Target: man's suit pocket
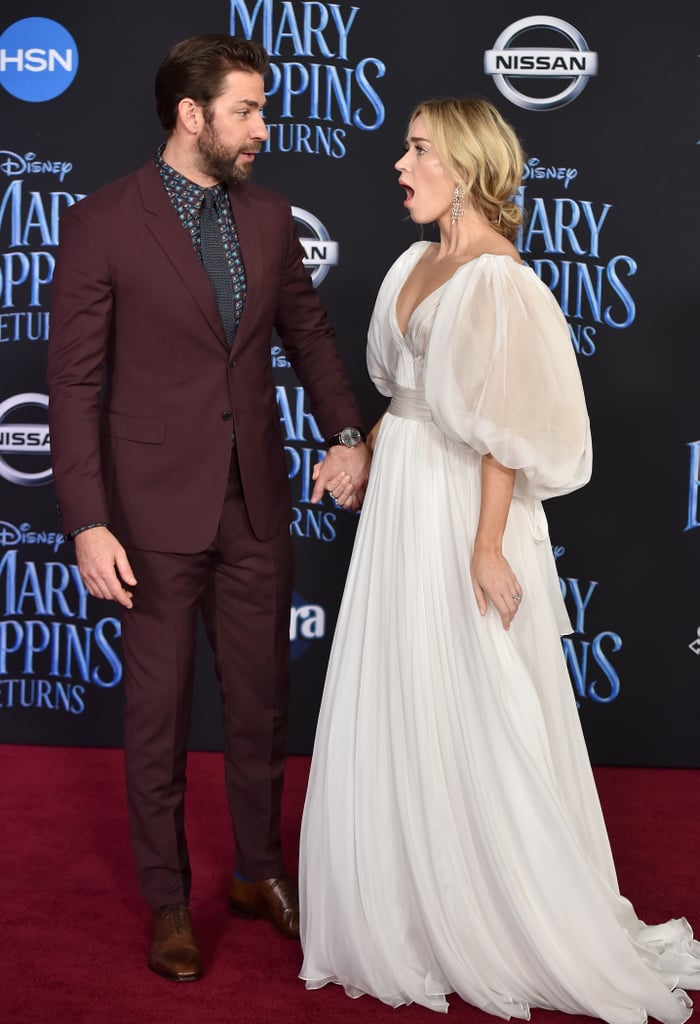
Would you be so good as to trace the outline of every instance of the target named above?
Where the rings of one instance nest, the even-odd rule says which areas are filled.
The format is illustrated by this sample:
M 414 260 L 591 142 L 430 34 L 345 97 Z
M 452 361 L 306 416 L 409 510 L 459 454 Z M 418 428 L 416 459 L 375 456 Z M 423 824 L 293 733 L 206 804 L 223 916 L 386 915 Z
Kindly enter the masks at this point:
M 162 444 L 165 438 L 166 424 L 164 420 L 147 417 L 132 416 L 114 412 L 107 412 L 103 418 L 100 429 L 102 433 L 115 438 L 134 441 L 149 444 Z

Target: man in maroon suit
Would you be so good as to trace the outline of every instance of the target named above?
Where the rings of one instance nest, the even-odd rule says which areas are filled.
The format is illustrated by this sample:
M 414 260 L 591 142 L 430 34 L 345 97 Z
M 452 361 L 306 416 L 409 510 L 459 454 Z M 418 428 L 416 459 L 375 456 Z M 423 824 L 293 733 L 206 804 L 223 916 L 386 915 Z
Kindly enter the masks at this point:
M 354 400 L 328 322 L 306 270 L 287 200 L 248 181 L 255 156 L 267 136 L 262 116 L 267 55 L 260 45 L 230 36 L 198 36 L 175 45 L 158 70 L 155 95 L 167 142 L 144 168 L 98 191 L 66 212 L 53 286 L 49 356 L 50 423 L 54 473 L 64 532 L 74 539 L 79 568 L 90 594 L 122 603 L 126 702 L 124 742 L 131 837 L 142 890 L 153 912 L 148 966 L 173 981 L 197 980 L 202 970 L 188 907 L 191 874 L 184 828 L 186 746 L 189 733 L 197 611 L 201 609 L 215 656 L 223 707 L 226 784 L 237 850 L 229 896 L 234 913 L 270 919 L 285 936 L 298 937 L 298 898 L 281 865 L 280 812 L 287 712 L 289 625 L 292 582 L 289 488 L 270 357 L 271 330 L 276 327 L 330 447 L 317 472 L 313 501 L 329 490 L 341 506 L 356 510 L 363 495 L 369 460 Z

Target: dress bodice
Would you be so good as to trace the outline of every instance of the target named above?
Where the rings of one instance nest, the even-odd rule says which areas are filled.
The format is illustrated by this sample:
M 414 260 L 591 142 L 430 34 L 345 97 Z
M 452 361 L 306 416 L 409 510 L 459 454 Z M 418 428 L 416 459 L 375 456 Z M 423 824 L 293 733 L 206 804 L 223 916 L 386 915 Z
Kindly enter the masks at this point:
M 368 335 L 367 368 L 380 394 L 394 399 L 398 390 L 406 400 L 427 405 L 429 417 L 451 442 L 466 444 L 480 454 L 491 453 L 501 464 L 517 470 L 515 495 L 543 498 L 570 492 L 586 483 L 591 473 L 590 429 L 580 375 L 566 320 L 553 295 L 532 270 L 509 255 L 484 253 L 458 267 L 449 279 L 415 307 L 403 336 L 396 319 L 396 300 L 406 279 L 431 243 L 419 241 L 401 255 L 387 273 L 377 297 Z
M 425 357 L 432 328 L 444 287 L 442 284 L 415 307 L 408 321 L 405 336 L 401 333 L 396 316 L 396 304 L 397 292 L 391 310 L 391 325 L 397 350 L 398 359 L 396 367 L 395 383 L 401 386 L 423 391 L 423 374 Z

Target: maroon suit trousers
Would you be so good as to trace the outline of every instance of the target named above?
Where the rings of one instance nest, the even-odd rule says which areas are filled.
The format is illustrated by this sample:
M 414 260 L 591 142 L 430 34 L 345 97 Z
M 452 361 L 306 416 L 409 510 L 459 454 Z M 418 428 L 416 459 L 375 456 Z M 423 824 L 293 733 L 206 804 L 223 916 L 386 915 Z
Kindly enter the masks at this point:
M 189 900 L 191 873 L 184 824 L 187 744 L 190 727 L 198 610 L 201 610 L 214 653 L 222 703 L 225 741 L 225 781 L 236 847 L 233 869 L 251 881 L 281 875 L 280 810 L 285 752 L 288 692 L 289 619 L 293 580 L 293 552 L 288 530 L 263 543 L 253 534 L 244 502 L 236 455 L 234 450 L 223 509 L 215 537 L 206 549 L 193 555 L 126 549 L 138 583 L 134 590 L 134 607 L 123 614 L 123 647 L 125 662 L 125 760 L 131 837 L 142 891 L 151 908 Z

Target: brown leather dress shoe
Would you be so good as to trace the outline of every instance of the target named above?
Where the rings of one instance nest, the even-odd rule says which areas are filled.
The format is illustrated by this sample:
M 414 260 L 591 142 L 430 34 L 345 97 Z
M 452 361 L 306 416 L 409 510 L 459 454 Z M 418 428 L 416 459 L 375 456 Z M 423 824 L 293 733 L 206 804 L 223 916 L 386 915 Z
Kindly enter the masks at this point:
M 248 918 L 263 918 L 272 922 L 284 937 L 299 939 L 299 913 L 298 896 L 291 882 L 286 876 L 258 881 L 244 881 L 234 876 L 231 881 L 229 893 L 231 913 Z
M 159 911 L 153 913 L 151 928 L 151 943 L 149 953 L 148 966 L 156 973 L 170 980 L 177 981 L 197 981 L 201 975 L 201 962 L 200 953 L 193 932 L 190 911 L 184 903 L 162 906 Z

